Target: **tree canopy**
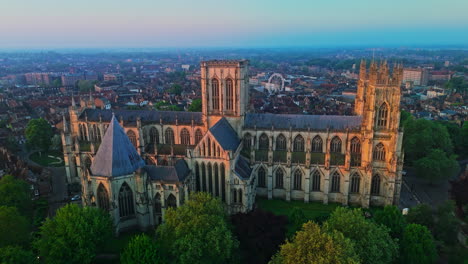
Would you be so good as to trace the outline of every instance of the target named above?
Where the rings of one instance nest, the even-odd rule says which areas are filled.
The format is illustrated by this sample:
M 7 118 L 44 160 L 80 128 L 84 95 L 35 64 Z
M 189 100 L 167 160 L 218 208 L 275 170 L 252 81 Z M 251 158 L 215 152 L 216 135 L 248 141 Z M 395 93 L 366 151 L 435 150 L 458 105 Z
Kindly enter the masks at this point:
M 375 213 L 374 217 L 374 221 L 389 228 L 390 230 L 390 235 L 394 238 L 400 238 L 402 234 L 406 224 L 406 222 L 404 217 L 398 208 L 398 207 L 394 206 L 386 205 L 383 210 L 379 210 Z
M 202 100 L 199 98 L 192 100 L 192 102 L 189 107 L 188 110 L 188 111 L 193 112 L 201 112 L 202 110 Z
M 458 162 L 456 161 L 454 156 L 449 156 L 443 151 L 439 149 L 432 149 L 426 156 L 421 158 L 414 162 L 417 174 L 431 181 L 432 182 L 450 178 L 453 174 L 457 172 L 459 167 Z
M 230 228 L 227 215 L 220 200 L 213 198 L 208 193 L 193 193 L 190 198 L 185 204 L 176 209 L 170 208 L 166 211 L 165 221 L 157 230 L 157 238 L 161 245 L 161 249 L 167 254 L 168 260 L 178 263 L 223 263 L 232 258 L 234 250 L 238 249 L 238 242 L 233 235 Z
M 91 207 L 81 208 L 74 204 L 69 204 L 58 210 L 54 218 L 48 218 L 41 227 L 39 233 L 39 237 L 34 243 L 35 248 L 37 249 L 41 257 L 48 263 L 58 264 L 59 263 L 90 263 L 95 256 L 97 249 L 112 235 L 113 231 L 112 221 L 109 214 L 100 209 Z
M 445 84 L 445 88 L 446 88 L 453 91 L 453 92 L 466 93 L 468 90 L 468 84 L 463 77 L 455 77 L 451 79 Z
M 0 180 L 0 206 L 9 206 L 17 208 L 19 212 L 26 216 L 30 216 L 30 210 L 32 206 L 31 198 L 29 186 L 24 180 L 18 179 L 11 175 L 4 175 Z
M 120 263 L 125 264 L 160 264 L 164 263 L 161 258 L 160 253 L 156 245 L 156 241 L 144 234 L 140 234 L 133 237 L 130 241 L 127 246 L 124 250 L 120 257 Z
M 97 81 L 85 80 L 79 80 L 76 84 L 80 91 L 83 92 L 95 91 L 94 85 L 98 82 Z
M 309 221 L 303 225 L 302 229 L 296 233 L 292 241 L 287 241 L 281 248 L 279 252 L 270 263 L 279 264 L 281 263 L 286 264 L 306 263 L 317 264 L 332 264 L 359 263 L 359 259 L 354 249 L 352 241 L 346 238 L 339 232 L 333 230 L 331 231 L 325 231 L 317 224 L 311 221 Z
M 354 242 L 356 251 L 362 263 L 392 263 L 398 256 L 398 243 L 390 237 L 389 230 L 384 226 L 375 223 L 371 221 L 366 220 L 361 209 L 349 209 L 338 207 L 331 215 L 324 225 L 325 229 L 330 232 L 334 230 L 343 233 L 344 236 L 350 239 Z
M 25 250 L 18 246 L 8 246 L 6 247 L 0 248 L 0 263 L 5 264 L 30 264 L 37 263 L 37 260 L 30 250 L 29 251 Z
M 27 219 L 19 213 L 15 207 L 0 206 L 0 247 L 10 246 L 15 245 L 25 245 L 29 240 L 29 228 L 30 226 Z
M 47 151 L 51 144 L 51 139 L 53 135 L 52 128 L 48 122 L 42 118 L 37 119 L 33 119 L 28 122 L 25 132 L 26 142 L 29 147 L 34 147 L 38 148 L 42 151 Z
M 429 230 L 425 226 L 417 224 L 409 224 L 405 228 L 401 242 L 401 263 L 414 264 L 430 264 L 434 263 L 437 259 L 437 253 L 433 238 Z
M 258 209 L 248 213 L 239 213 L 231 216 L 231 220 L 234 227 L 234 232 L 240 243 L 240 250 L 242 259 L 242 263 L 250 263 L 254 264 L 261 263 L 267 263 L 278 250 L 280 245 L 284 242 L 285 238 L 287 218 L 284 216 L 277 216 L 270 212 L 268 212 Z
M 432 212 L 432 208 L 429 205 L 425 204 L 420 204 L 410 209 L 406 217 L 407 222 L 410 223 L 418 224 L 423 225 L 431 229 L 434 227 L 434 221 Z

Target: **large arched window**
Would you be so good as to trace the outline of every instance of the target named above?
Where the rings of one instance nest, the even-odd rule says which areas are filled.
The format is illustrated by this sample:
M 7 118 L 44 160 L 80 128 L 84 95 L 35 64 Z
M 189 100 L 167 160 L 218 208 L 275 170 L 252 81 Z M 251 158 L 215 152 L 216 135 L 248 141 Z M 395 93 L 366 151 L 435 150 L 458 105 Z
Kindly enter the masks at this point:
M 103 185 L 104 184 L 100 183 L 98 188 L 97 193 L 98 206 L 102 209 L 106 211 L 108 211 L 110 208 L 109 197 L 108 193 L 106 189 Z
M 351 180 L 350 193 L 359 193 L 360 185 L 360 175 L 358 173 L 354 173 L 353 175 L 352 173 Z
M 176 208 L 177 206 L 177 202 L 176 197 L 172 194 L 170 194 L 167 199 L 167 203 L 166 203 L 168 208 Z
M 386 103 L 383 103 L 380 107 L 377 114 L 377 126 L 380 128 L 384 128 L 387 126 L 388 116 L 388 107 Z
M 385 161 L 385 148 L 383 144 L 381 143 L 380 143 L 375 146 L 373 156 L 374 160 L 381 161 Z
M 165 132 L 165 143 L 168 144 L 172 145 L 175 144 L 174 133 L 172 129 L 171 128 L 167 128 Z
M 206 172 L 206 168 L 204 163 L 203 162 L 201 166 L 202 174 L 202 188 L 203 192 L 206 192 L 207 191 L 207 187 Z
M 259 140 L 259 149 L 266 150 L 268 150 L 269 146 L 269 140 L 267 135 L 263 133 L 260 137 Z
M 211 148 L 212 144 L 211 146 L 211 140 L 209 136 L 207 139 L 207 156 L 211 156 Z
M 150 144 L 159 144 L 159 133 L 157 129 L 158 128 L 152 127 L 151 128 L 149 134 L 149 138 Z
M 335 171 L 332 175 L 332 181 L 331 192 L 340 192 L 340 175 L 339 173 Z
M 342 143 L 341 139 L 337 136 L 336 136 L 331 140 L 330 147 L 330 152 L 335 153 L 341 153 L 342 147 Z
M 293 151 L 298 152 L 303 152 L 304 150 L 304 139 L 301 135 L 297 135 L 294 140 L 294 146 Z
M 84 135 L 84 128 L 82 124 L 79 124 L 79 132 L 80 140 L 86 140 L 85 136 Z
M 297 169 L 294 174 L 294 182 L 293 189 L 296 190 L 302 190 L 302 174 L 301 170 Z
M 252 144 L 251 140 L 252 142 L 251 138 L 252 139 L 251 135 L 248 133 L 247 132 L 244 136 L 243 144 L 245 149 L 251 149 Z
M 221 163 L 220 168 L 221 185 L 221 195 L 222 201 L 225 201 L 225 167 L 223 163 Z
M 314 137 L 312 141 L 312 152 L 322 153 L 323 151 L 323 142 L 321 137 L 317 135 L 317 136 Z
M 238 203 L 242 204 L 243 202 L 243 194 L 242 189 L 239 189 L 238 192 L 238 197 L 239 195 L 238 199 Z
M 280 168 L 279 167 L 276 171 L 275 176 L 275 188 L 278 189 L 282 189 L 284 188 L 283 181 L 284 173 L 282 169 Z
M 197 145 L 201 140 L 203 136 L 201 130 L 199 129 L 197 129 L 195 133 L 195 144 Z
M 208 178 L 208 192 L 213 195 L 213 174 L 212 167 L 210 163 L 209 162 L 207 166 Z
M 232 201 L 233 203 L 237 203 L 237 197 L 238 199 L 237 195 L 237 191 L 238 190 L 234 189 L 232 191 Z
M 92 128 L 93 128 L 94 139 L 92 140 L 97 141 L 101 141 L 101 139 L 99 129 L 97 125 L 95 124 L 94 123 Z
M 351 141 L 351 153 L 354 154 L 360 154 L 361 152 L 361 147 L 360 140 L 356 137 L 354 137 Z
M 212 79 L 212 106 L 213 110 L 219 110 L 220 106 L 219 108 L 219 81 L 216 79 Z
M 195 169 L 196 187 L 196 191 L 201 191 L 200 186 L 200 173 L 199 169 L 200 170 L 199 166 L 197 162 L 195 162 Z
M 351 155 L 351 166 L 360 166 L 361 164 L 361 145 L 360 140 L 356 137 L 354 137 L 351 141 L 351 150 L 350 148 Z
M 371 186 L 371 195 L 380 195 L 380 190 L 381 180 L 379 175 L 377 174 L 376 174 L 372 177 Z
M 214 182 L 215 186 L 214 191 L 214 195 L 217 197 L 219 197 L 219 172 L 217 163 L 214 163 L 213 167 L 214 173 Z
M 276 150 L 281 151 L 285 151 L 286 149 L 286 139 L 284 135 L 280 134 L 276 139 Z
M 124 182 L 121 187 L 119 191 L 119 213 L 120 217 L 124 217 L 133 216 L 135 212 L 134 209 L 134 202 L 133 193 L 128 184 Z
M 182 129 L 180 133 L 181 143 L 182 144 L 188 146 L 186 145 L 190 145 L 190 135 L 189 131 L 185 128 L 183 129 Z
M 158 193 L 155 195 L 154 202 L 154 213 L 157 214 L 162 214 L 162 208 L 161 197 L 160 193 Z
M 319 171 L 317 170 L 313 173 L 312 180 L 312 191 L 320 191 L 321 180 L 321 176 Z
M 130 141 L 135 148 L 137 148 L 137 140 L 135 132 L 134 132 L 131 130 L 130 129 L 127 133 L 127 135 Z
M 234 110 L 234 104 L 233 100 L 234 94 L 233 83 L 232 79 L 227 79 L 226 82 L 226 108 L 229 112 L 230 111 Z
M 258 176 L 258 187 L 266 187 L 266 173 L 264 168 L 262 167 L 261 166 L 258 170 L 257 174 Z

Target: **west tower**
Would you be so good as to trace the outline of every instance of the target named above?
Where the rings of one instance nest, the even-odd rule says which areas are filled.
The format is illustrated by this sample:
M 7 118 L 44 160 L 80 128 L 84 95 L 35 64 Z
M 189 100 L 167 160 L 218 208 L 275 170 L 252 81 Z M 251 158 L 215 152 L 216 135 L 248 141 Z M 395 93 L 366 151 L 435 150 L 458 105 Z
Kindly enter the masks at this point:
M 201 62 L 201 76 L 202 98 L 203 103 L 202 111 L 208 128 L 214 125 L 223 117 L 227 119 L 237 132 L 240 132 L 241 124 L 242 119 L 247 110 L 249 100 L 248 89 L 248 60 L 213 60 L 211 61 L 205 61 Z

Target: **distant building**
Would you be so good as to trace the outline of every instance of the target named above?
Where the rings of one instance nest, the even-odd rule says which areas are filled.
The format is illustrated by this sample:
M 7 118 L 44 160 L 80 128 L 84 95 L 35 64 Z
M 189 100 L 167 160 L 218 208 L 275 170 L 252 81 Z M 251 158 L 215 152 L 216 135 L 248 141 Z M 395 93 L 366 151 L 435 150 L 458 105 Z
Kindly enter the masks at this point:
M 65 86 L 73 86 L 80 80 L 85 80 L 85 77 L 83 73 L 70 73 L 62 75 L 62 85 Z
M 109 82 L 115 82 L 121 84 L 123 83 L 123 76 L 121 74 L 111 73 L 109 74 L 104 74 L 104 81 Z
M 402 83 L 405 84 L 408 82 L 412 82 L 415 86 L 423 85 L 423 86 L 427 85 L 428 79 L 428 73 L 425 69 L 415 68 L 417 69 L 407 68 L 403 70 L 403 76 Z
M 443 81 L 447 81 L 451 79 L 451 73 L 447 71 L 435 71 L 431 72 L 431 80 L 438 81 L 442 80 Z

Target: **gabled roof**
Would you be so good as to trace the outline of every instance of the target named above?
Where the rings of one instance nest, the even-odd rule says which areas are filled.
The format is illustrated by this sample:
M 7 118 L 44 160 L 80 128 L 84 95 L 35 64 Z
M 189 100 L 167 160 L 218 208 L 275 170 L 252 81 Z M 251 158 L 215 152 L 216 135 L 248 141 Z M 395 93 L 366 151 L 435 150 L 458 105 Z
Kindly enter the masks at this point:
M 144 167 L 144 168 L 151 180 L 167 182 L 171 183 L 176 182 L 183 182 L 186 178 L 190 172 L 187 163 L 181 159 L 176 162 L 175 166 L 160 166 L 148 165 Z
M 239 138 L 236 132 L 229 123 L 226 118 L 223 117 L 223 118 L 218 121 L 214 126 L 209 129 L 210 132 L 216 140 L 221 146 L 224 150 L 236 150 L 240 142 Z
M 102 176 L 113 177 L 131 174 L 138 169 L 143 167 L 145 164 L 125 133 L 123 129 L 113 115 L 109 126 L 105 133 L 101 144 L 91 165 L 91 171 L 94 176 Z
M 236 162 L 234 171 L 240 178 L 245 180 L 250 178 L 251 172 L 252 174 L 252 170 L 250 167 L 249 163 L 246 159 L 241 156 L 240 155 L 238 159 Z
M 272 129 L 272 125 L 276 129 L 280 129 L 289 130 L 290 126 L 294 130 L 300 130 L 315 129 L 324 130 L 329 129 L 333 130 L 358 129 L 361 127 L 362 116 L 349 116 L 327 115 L 303 115 L 273 114 L 267 113 L 263 114 L 255 113 L 247 113 L 245 119 L 244 126 L 247 128 Z
M 166 111 L 146 110 L 115 110 L 93 109 L 85 109 L 78 118 L 81 120 L 85 120 L 86 118 L 90 121 L 99 122 L 101 118 L 103 122 L 109 122 L 114 114 L 119 121 L 121 117 L 125 123 L 136 124 L 137 118 L 141 118 L 140 119 L 142 123 L 158 123 L 161 121 L 165 124 L 176 124 L 176 120 L 178 124 L 191 125 L 192 121 L 198 125 L 203 124 L 201 112 Z

